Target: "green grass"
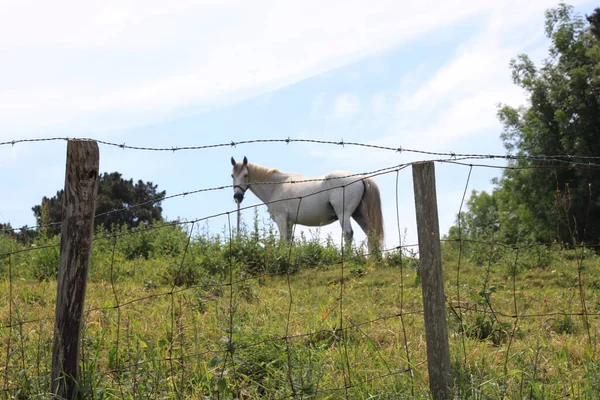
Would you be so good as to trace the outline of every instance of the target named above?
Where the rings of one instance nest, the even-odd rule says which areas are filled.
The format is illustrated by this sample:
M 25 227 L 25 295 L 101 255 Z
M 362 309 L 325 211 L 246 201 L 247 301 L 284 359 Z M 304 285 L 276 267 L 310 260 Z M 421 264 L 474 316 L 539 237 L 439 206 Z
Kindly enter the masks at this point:
M 229 243 L 225 235 L 214 237 L 201 230 L 188 244 L 188 234 L 174 226 L 106 239 L 100 231 L 94 248 L 86 300 L 81 355 L 80 387 L 83 398 L 105 399 L 254 398 L 376 399 L 429 398 L 428 377 L 420 282 L 415 260 L 391 251 L 379 262 L 370 261 L 356 248 L 342 265 L 333 242 L 302 238 L 292 250 L 278 241 L 272 229 L 244 231 L 241 241 Z M 456 399 L 500 399 L 595 398 L 600 388 L 600 366 L 597 341 L 600 275 L 600 261 L 595 255 L 575 250 L 529 248 L 516 251 L 509 248 L 464 248 L 459 262 L 457 243 L 444 243 L 443 250 L 453 388 Z M 0 325 L 0 398 L 50 398 L 48 392 L 56 282 L 57 249 L 52 247 L 0 257 Z M 0 241 L 0 253 L 26 248 L 4 237 Z M 59 243 L 56 237 L 35 242 L 38 248 Z M 588 316 L 581 316 L 583 295 Z

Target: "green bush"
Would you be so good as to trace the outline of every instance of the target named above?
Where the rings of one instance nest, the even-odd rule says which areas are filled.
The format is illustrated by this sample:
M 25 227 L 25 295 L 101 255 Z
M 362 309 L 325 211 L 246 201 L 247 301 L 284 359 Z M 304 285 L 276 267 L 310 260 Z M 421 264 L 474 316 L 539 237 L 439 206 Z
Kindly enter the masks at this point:
M 302 269 L 337 265 L 341 260 L 341 249 L 330 235 L 323 240 L 318 232 L 310 237 L 298 232 L 292 244 L 282 240 L 271 222 L 260 226 L 256 214 L 251 228 L 242 223 L 239 236 L 233 236 L 226 230 L 221 234 L 212 234 L 206 229 L 197 230 L 190 235 L 191 225 L 175 222 L 156 221 L 133 228 L 114 226 L 110 233 L 101 226 L 96 230 L 93 241 L 89 277 L 89 282 L 117 282 L 125 280 L 139 281 L 146 285 L 163 284 L 179 286 L 197 286 L 208 280 L 215 282 L 229 279 L 231 272 L 238 278 L 242 273 L 249 277 L 295 273 Z M 12 255 L 13 278 L 17 276 L 27 279 L 46 280 L 55 280 L 59 269 L 60 247 L 60 235 L 49 237 L 41 231 L 31 244 L 20 243 L 9 237 L 0 237 L 0 254 L 7 254 L 31 245 L 31 250 Z M 353 245 L 344 255 L 344 260 L 354 268 L 363 269 L 367 264 L 368 256 L 365 252 L 365 247 Z M 0 273 L 5 274 L 9 259 L 6 255 L 0 259 Z M 395 263 L 390 257 L 388 262 Z
M 12 252 L 16 249 L 17 244 L 15 240 L 11 238 L 6 235 L 0 234 L 0 274 L 4 276 L 7 272 L 9 263 L 10 262 L 8 254 Z
M 32 261 L 31 266 L 31 273 L 36 280 L 43 281 L 47 281 L 57 279 L 60 262 L 60 234 L 49 238 L 43 238 L 32 245 L 40 248 L 31 252 Z

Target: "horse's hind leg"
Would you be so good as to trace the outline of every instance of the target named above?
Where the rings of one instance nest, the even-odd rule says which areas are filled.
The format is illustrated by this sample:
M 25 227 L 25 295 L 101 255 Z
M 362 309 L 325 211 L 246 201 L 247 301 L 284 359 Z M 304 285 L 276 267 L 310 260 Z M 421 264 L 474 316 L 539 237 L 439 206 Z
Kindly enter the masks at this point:
M 342 228 L 343 234 L 345 239 L 347 243 L 351 243 L 353 238 L 353 231 L 350 218 L 352 217 L 350 211 L 345 211 L 343 208 L 345 207 L 337 207 L 332 204 Z
M 353 231 L 350 218 L 350 213 L 345 213 L 339 217 L 340 224 L 342 228 L 343 234 L 345 240 L 345 244 L 346 252 L 351 253 L 353 237 Z
M 368 238 L 369 233 L 367 220 L 362 208 L 362 203 L 359 204 L 359 205 L 354 212 L 353 211 L 352 217 L 357 223 L 363 231 Z
M 376 254 L 378 248 L 376 244 L 377 240 L 373 232 L 369 229 L 369 225 L 366 217 L 363 211 L 363 207 L 362 202 L 351 216 L 357 223 L 366 235 L 368 244 L 369 254 Z
M 362 201 L 352 215 L 352 217 L 357 223 L 361 228 L 365 234 L 367 238 L 369 254 L 377 258 L 381 256 L 380 250 L 378 242 L 376 235 L 370 227 L 367 219 L 364 213 L 363 206 Z

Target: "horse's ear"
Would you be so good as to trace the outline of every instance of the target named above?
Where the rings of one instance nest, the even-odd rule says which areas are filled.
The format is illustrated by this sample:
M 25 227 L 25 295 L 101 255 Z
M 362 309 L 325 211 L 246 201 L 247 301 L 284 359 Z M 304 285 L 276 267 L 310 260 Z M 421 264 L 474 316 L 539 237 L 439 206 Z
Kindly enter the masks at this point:
M 232 156 L 231 159 L 231 163 L 234 167 L 236 164 L 236 162 L 234 158 Z
M 244 167 L 245 166 L 247 165 L 248 161 L 246 156 L 244 156 L 243 163 Z

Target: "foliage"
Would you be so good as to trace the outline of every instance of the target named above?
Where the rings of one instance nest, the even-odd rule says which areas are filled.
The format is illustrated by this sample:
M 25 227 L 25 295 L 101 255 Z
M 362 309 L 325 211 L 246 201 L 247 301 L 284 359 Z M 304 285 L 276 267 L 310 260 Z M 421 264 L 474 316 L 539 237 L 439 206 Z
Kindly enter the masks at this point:
M 39 250 L 31 251 L 31 268 L 30 272 L 36 280 L 45 281 L 57 279 L 60 256 L 60 242 L 58 236 L 48 238 L 44 237 L 35 243 L 34 248 L 39 246 Z
M 525 157 L 512 160 L 500 179 L 494 181 L 496 187 L 491 194 L 485 192 L 473 193 L 468 202 L 468 210 L 461 217 L 461 227 L 467 238 L 483 237 L 491 235 L 505 242 L 514 243 L 521 241 L 551 242 L 557 240 L 563 243 L 597 243 L 600 237 L 600 175 L 574 164 L 583 161 L 577 157 L 600 156 L 600 45 L 591 32 L 597 28 L 598 11 L 587 20 L 596 24 L 590 28 L 583 17 L 575 14 L 571 6 L 561 5 L 546 12 L 546 34 L 551 40 L 548 57 L 541 66 L 536 66 L 527 55 L 522 54 L 511 61 L 513 82 L 529 93 L 529 107 L 500 106 L 498 116 L 504 127 L 501 137 L 509 154 Z M 453 227 L 449 235 L 455 239 L 458 235 L 458 227 Z M 557 168 L 527 168 L 549 165 Z
M 300 234 L 291 245 L 280 239 L 272 224 L 259 229 L 256 215 L 251 232 L 243 222 L 240 235 L 236 236 L 225 231 L 220 235 L 211 234 L 208 229 L 190 231 L 191 226 L 180 221 L 151 221 L 132 228 L 114 225 L 111 232 L 101 225 L 96 228 L 93 245 L 89 279 L 94 282 L 110 281 L 115 277 L 141 277 L 148 285 L 167 284 L 178 286 L 193 286 L 210 279 L 216 282 L 228 278 L 231 271 L 244 273 L 251 276 L 279 275 L 297 272 L 302 269 L 319 267 L 336 264 L 342 255 L 330 236 L 324 241 L 317 235 L 309 239 Z M 56 278 L 59 264 L 60 235 L 51 236 L 39 235 L 32 243 L 22 243 L 12 236 L 0 236 L 0 254 L 16 253 L 12 256 L 13 265 L 28 265 L 28 268 L 15 268 L 12 276 L 24 279 L 51 280 Z M 354 248 L 352 255 L 346 255 L 346 261 L 353 265 L 364 265 L 366 260 L 361 248 Z M 8 263 L 6 255 L 0 262 L 0 273 Z
M 145 182 L 138 180 L 135 184 L 132 179 L 123 179 L 121 174 L 116 172 L 100 174 L 96 208 L 96 212 L 95 227 L 102 226 L 109 231 L 115 227 L 126 226 L 130 228 L 156 220 L 160 220 L 162 216 L 162 208 L 160 204 L 166 193 L 165 191 L 157 192 L 157 186 L 151 182 Z M 60 189 L 53 197 L 49 198 L 44 196 L 40 205 L 36 205 L 32 208 L 38 225 L 59 224 L 62 220 L 62 209 L 64 190 Z M 47 234 L 51 236 L 60 233 L 60 225 L 46 227 Z M 123 210 L 115 213 L 107 213 L 114 210 Z
M 600 40 L 600 8 L 596 8 L 592 14 L 592 15 L 586 17 L 587 21 L 590 23 L 590 27 L 591 31 L 595 37 L 599 40 Z
M 35 235 L 35 231 L 29 229 L 25 226 L 19 229 L 14 229 L 10 223 L 0 223 L 0 236 L 11 237 L 22 243 L 26 243 L 30 242 L 34 239 Z
M 462 239 L 492 238 L 500 229 L 499 223 L 498 204 L 496 192 L 489 194 L 485 191 L 479 192 L 473 190 L 466 204 L 468 211 L 460 214 L 458 218 L 458 224 L 450 228 L 449 233 L 449 237 L 455 239 L 461 238 Z

